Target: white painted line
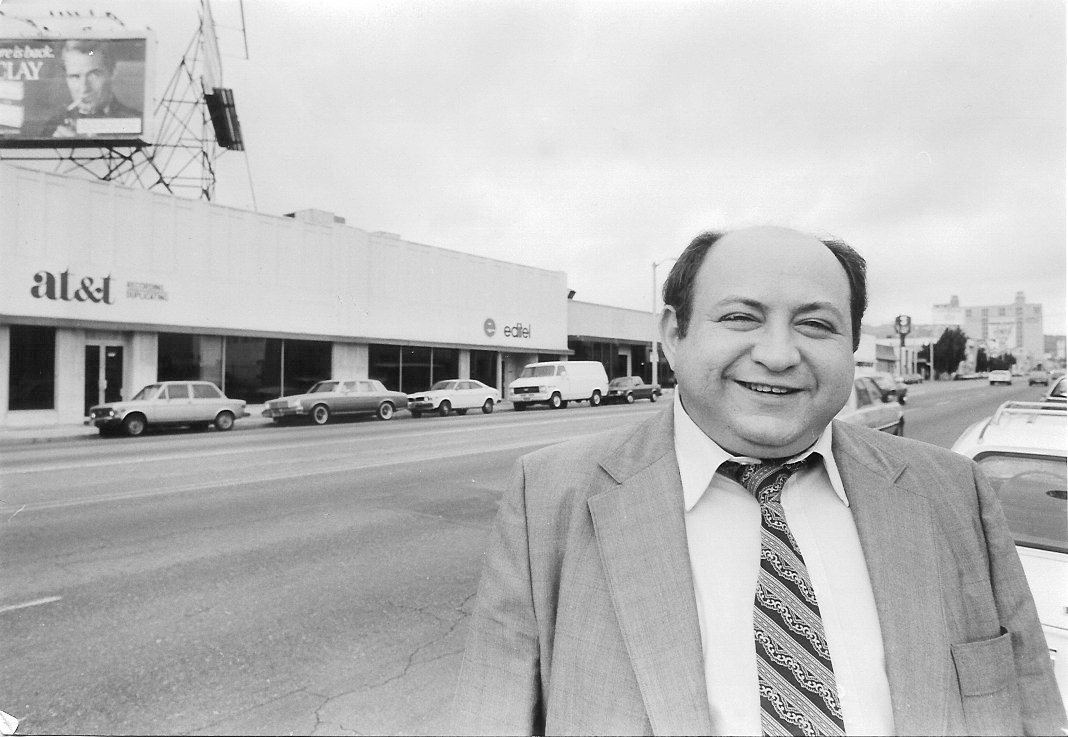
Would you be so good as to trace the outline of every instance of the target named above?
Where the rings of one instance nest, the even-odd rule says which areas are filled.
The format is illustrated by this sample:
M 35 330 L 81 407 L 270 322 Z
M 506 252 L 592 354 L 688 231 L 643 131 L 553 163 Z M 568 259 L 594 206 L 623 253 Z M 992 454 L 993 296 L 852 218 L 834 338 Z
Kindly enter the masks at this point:
M 0 613 L 46 604 L 56 602 L 63 598 L 59 596 L 53 596 L 22 603 L 0 607 Z

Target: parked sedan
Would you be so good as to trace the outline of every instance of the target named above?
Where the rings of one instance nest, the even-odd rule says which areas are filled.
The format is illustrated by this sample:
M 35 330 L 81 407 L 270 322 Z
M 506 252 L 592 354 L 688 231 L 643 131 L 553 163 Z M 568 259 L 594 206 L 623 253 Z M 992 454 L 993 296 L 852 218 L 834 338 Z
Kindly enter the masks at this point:
M 659 384 L 646 384 L 639 375 L 614 378 L 609 382 L 607 393 L 604 399 L 605 402 L 624 402 L 629 404 L 638 399 L 648 399 L 652 402 L 656 402 L 662 392 Z
M 347 414 L 372 414 L 383 420 L 392 419 L 396 410 L 407 408 L 407 394 L 389 390 L 379 381 L 368 379 L 351 380 L 329 380 L 317 382 L 306 394 L 286 396 L 266 402 L 262 414 L 278 423 L 297 418 L 305 418 L 318 425 L 325 425 L 333 415 Z
M 901 404 L 905 404 L 908 389 L 907 382 L 896 380 L 890 373 L 872 373 L 871 377 L 880 390 L 881 398 L 883 402 L 894 400 Z
M 436 382 L 426 391 L 408 395 L 408 408 L 413 417 L 419 418 L 424 412 L 435 412 L 444 417 L 454 410 L 460 415 L 466 414 L 468 409 L 479 408 L 486 414 L 492 413 L 495 405 L 501 401 L 501 394 L 497 389 L 474 379 L 449 379 Z
M 884 398 L 878 386 L 870 376 L 859 376 L 854 379 L 854 384 L 849 399 L 843 409 L 837 414 L 836 419 L 901 436 L 904 434 L 904 414 L 899 403 Z
M 167 381 L 147 385 L 129 400 L 107 403 L 91 407 L 85 424 L 97 426 L 102 436 L 122 431 L 131 436 L 141 435 L 150 426 L 195 426 L 214 427 L 221 431 L 231 430 L 236 419 L 248 416 L 245 400 L 227 398 L 214 383 L 202 381 Z

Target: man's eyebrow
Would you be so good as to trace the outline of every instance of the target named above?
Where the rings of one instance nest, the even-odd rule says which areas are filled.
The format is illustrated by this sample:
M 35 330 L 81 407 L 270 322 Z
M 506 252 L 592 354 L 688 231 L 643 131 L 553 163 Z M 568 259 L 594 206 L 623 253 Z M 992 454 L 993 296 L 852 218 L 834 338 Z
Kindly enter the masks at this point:
M 797 306 L 794 310 L 795 314 L 828 311 L 841 318 L 845 319 L 845 314 L 835 303 L 828 301 L 811 301 Z M 752 298 L 739 295 L 728 295 L 717 301 L 718 305 L 723 306 L 731 304 L 740 304 L 758 310 L 765 310 L 767 306 L 762 302 Z

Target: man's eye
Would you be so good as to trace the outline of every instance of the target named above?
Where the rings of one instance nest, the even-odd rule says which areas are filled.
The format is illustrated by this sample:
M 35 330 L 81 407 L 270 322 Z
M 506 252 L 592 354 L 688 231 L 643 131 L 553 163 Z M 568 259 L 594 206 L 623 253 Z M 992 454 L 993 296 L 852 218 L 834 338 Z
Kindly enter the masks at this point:
M 755 322 L 756 318 L 752 315 L 744 313 L 730 313 L 721 317 L 719 321 L 726 322 L 736 322 L 740 323 L 751 322 Z
M 825 332 L 835 332 L 835 329 L 833 325 L 823 320 L 805 320 L 800 323 L 801 326 L 807 328 L 814 329 Z

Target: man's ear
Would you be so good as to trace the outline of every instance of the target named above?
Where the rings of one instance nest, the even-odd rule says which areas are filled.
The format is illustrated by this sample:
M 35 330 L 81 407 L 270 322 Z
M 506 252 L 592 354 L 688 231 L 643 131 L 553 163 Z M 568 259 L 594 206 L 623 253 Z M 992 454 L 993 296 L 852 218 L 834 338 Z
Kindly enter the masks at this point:
M 677 313 L 673 307 L 669 306 L 665 306 L 660 317 L 659 324 L 659 331 L 664 355 L 670 366 L 674 369 L 674 359 L 678 342 L 681 338 L 679 333 Z

